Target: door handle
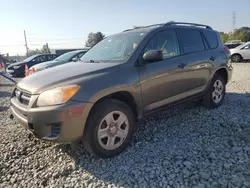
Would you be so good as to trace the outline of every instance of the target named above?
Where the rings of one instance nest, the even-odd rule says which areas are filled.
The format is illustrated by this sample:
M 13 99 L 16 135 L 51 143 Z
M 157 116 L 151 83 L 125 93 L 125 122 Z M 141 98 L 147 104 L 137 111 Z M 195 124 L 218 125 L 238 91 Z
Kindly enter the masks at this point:
M 178 69 L 179 68 L 183 69 L 187 64 L 183 63 L 181 63 L 178 65 Z
M 211 56 L 210 59 L 211 61 L 215 61 L 215 57 L 213 56 Z

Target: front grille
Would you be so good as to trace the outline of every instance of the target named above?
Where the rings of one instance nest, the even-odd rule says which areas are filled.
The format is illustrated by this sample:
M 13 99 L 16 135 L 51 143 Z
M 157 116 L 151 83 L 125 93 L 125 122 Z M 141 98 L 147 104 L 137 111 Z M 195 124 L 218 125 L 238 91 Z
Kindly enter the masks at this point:
M 13 94 L 20 103 L 27 106 L 29 103 L 31 96 L 31 94 L 23 91 L 17 88 L 16 88 Z

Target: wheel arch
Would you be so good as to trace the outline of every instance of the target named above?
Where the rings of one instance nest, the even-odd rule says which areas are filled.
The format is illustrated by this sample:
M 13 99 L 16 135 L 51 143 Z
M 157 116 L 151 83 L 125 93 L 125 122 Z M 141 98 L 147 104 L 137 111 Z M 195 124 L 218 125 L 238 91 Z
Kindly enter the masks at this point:
M 220 68 L 217 70 L 216 71 L 213 76 L 213 78 L 215 74 L 219 74 L 221 76 L 225 79 L 226 85 L 228 82 L 228 73 L 226 68 Z
M 109 99 L 113 99 L 118 100 L 127 104 L 132 110 L 135 116 L 136 121 L 142 117 L 141 103 L 142 103 L 140 94 L 140 90 L 137 90 L 136 88 L 129 86 L 116 86 L 118 87 L 108 88 L 97 93 L 93 96 L 91 98 L 89 101 L 93 104 L 88 110 L 87 118 L 86 122 L 93 111 L 96 105 L 104 100 Z

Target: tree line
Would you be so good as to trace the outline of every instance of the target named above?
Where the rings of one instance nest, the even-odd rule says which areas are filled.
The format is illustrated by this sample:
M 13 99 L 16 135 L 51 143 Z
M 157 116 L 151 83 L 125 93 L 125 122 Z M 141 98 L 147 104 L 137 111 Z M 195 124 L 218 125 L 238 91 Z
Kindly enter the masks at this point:
M 224 32 L 220 32 L 220 34 L 221 38 L 224 43 L 230 40 L 241 40 L 242 42 L 246 42 L 250 41 L 250 28 L 248 27 L 242 27 L 238 29 L 237 29 L 233 32 L 226 33 Z
M 93 32 L 89 33 L 87 40 L 85 44 L 86 47 L 92 47 L 103 39 L 106 36 L 101 32 L 99 31 L 95 33 Z M 27 55 L 28 57 L 33 55 L 38 54 L 50 53 L 50 49 L 49 49 L 48 45 L 42 45 L 44 46 L 40 49 L 29 49 Z

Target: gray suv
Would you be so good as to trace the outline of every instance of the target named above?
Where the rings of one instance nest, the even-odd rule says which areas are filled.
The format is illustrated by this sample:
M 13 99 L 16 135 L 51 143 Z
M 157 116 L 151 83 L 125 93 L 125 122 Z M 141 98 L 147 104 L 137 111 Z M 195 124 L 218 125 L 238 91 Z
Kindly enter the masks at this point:
M 15 119 L 38 138 L 49 141 L 64 142 L 70 142 L 82 139 L 85 146 L 92 153 L 102 158 L 112 157 L 120 153 L 128 146 L 133 134 L 138 120 L 145 116 L 169 106 L 191 100 L 199 101 L 210 108 L 215 108 L 221 105 L 224 100 L 226 85 L 231 78 L 232 70 L 229 51 L 223 44 L 218 33 L 209 26 L 197 24 L 176 22 L 147 26 L 137 29 L 128 30 L 107 37 L 92 48 L 78 62 L 61 65 L 39 72 L 23 79 L 16 85 L 11 98 L 11 109 Z

